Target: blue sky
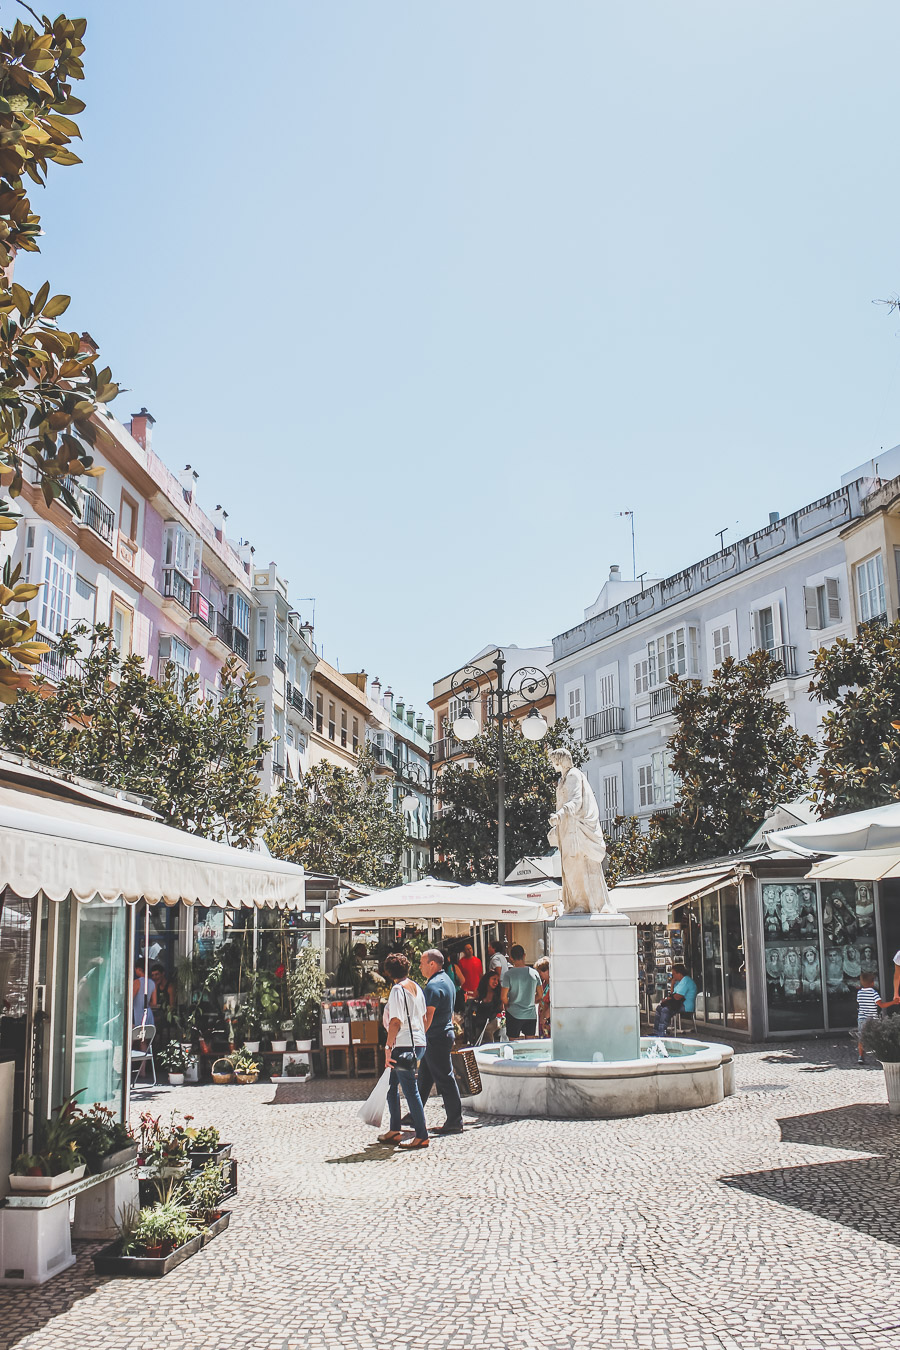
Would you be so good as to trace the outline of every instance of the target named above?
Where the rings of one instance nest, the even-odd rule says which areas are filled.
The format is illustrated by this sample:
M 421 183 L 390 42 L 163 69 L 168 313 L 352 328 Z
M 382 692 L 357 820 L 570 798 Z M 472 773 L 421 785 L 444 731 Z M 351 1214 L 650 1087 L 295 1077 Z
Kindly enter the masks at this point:
M 344 670 L 364 668 L 421 708 L 435 680 L 490 642 L 536 644 L 577 623 L 615 561 L 631 574 L 627 508 L 635 511 L 638 570 L 663 576 L 716 549 L 720 527 L 736 537 L 835 488 L 841 472 L 900 440 L 900 319 L 871 301 L 900 291 L 898 100 L 890 59 L 900 40 L 897 3 L 814 0 L 641 0 L 394 0 L 378 3 L 85 0 L 66 11 L 89 17 L 83 166 L 55 173 L 40 203 L 46 235 L 41 260 L 22 262 L 19 279 L 72 293 L 71 325 L 91 331 L 127 393 L 115 405 L 121 418 L 145 403 L 157 418 L 154 447 L 173 468 L 197 467 L 202 505 L 224 504 L 234 530 L 289 577 L 294 596 L 317 596 L 317 638 Z

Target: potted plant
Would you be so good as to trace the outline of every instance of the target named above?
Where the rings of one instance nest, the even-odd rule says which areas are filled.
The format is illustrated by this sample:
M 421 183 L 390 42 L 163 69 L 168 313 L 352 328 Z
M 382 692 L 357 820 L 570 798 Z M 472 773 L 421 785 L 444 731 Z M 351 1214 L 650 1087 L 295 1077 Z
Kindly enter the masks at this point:
M 151 1257 L 165 1257 L 186 1244 L 199 1235 L 200 1225 L 192 1217 L 187 1207 L 172 1199 L 166 1199 L 141 1210 L 136 1224 L 123 1247 L 123 1254 Z
M 290 1079 L 304 1081 L 310 1076 L 310 1068 L 309 1064 L 305 1062 L 294 1061 L 287 1064 L 284 1069 L 284 1076 Z
M 188 1148 L 192 1166 L 195 1170 L 203 1166 L 209 1161 L 222 1160 L 230 1156 L 232 1148 L 232 1143 L 222 1143 L 219 1129 L 213 1126 L 195 1128 L 188 1122 L 187 1133 L 190 1140 Z M 187 1122 L 192 1121 L 193 1117 L 185 1116 Z
M 183 1183 L 183 1190 L 189 1212 L 194 1219 L 206 1226 L 214 1223 L 221 1217 L 221 1204 L 224 1188 L 222 1165 L 214 1161 L 208 1161 L 202 1169 L 191 1174 Z
M 145 1175 L 152 1178 L 168 1178 L 181 1176 L 188 1170 L 189 1164 L 187 1156 L 189 1141 L 185 1126 L 179 1123 L 174 1112 L 168 1125 L 162 1125 L 160 1117 L 153 1117 L 148 1111 L 140 1116 L 140 1132 L 138 1148 L 138 1163 L 145 1171 Z
M 261 1045 L 262 1030 L 261 1021 L 256 1013 L 250 1011 L 245 1014 L 244 1021 L 244 1049 L 253 1054 L 258 1053 Z
M 79 1149 L 79 1133 L 76 1122 L 75 1094 L 63 1102 L 55 1111 L 50 1120 L 39 1124 L 34 1130 L 34 1153 L 21 1153 L 15 1160 L 9 1182 L 11 1190 L 48 1193 L 80 1179 L 86 1170 L 86 1163 Z
M 88 1174 L 95 1175 L 120 1165 L 137 1156 L 138 1144 L 129 1127 L 118 1120 L 113 1110 L 96 1102 L 87 1113 L 76 1108 L 73 1114 L 73 1125 L 78 1149 L 86 1164 Z
M 255 1083 L 258 1078 L 261 1065 L 246 1050 L 242 1050 L 229 1057 L 230 1062 L 233 1068 L 235 1078 L 239 1083 L 246 1084 Z
M 185 1074 L 191 1061 L 191 1057 L 185 1053 L 182 1045 L 177 1041 L 173 1041 L 163 1047 L 157 1058 L 157 1063 L 167 1071 L 170 1084 L 178 1087 L 184 1083 Z
M 295 1011 L 294 1022 L 294 1033 L 298 1051 L 311 1050 L 312 1038 L 317 1031 L 321 1014 L 320 1007 L 325 985 L 325 976 L 321 966 L 318 951 L 311 947 L 300 948 L 294 967 L 289 976 L 291 997 Z
M 864 1024 L 861 1034 L 861 1041 L 864 1049 L 870 1051 L 883 1065 L 890 1113 L 900 1113 L 900 1014 L 884 1017 L 874 1017 Z
M 230 1057 L 220 1057 L 214 1061 L 211 1067 L 211 1075 L 214 1083 L 221 1085 L 226 1084 L 231 1082 L 233 1077 L 233 1067 Z

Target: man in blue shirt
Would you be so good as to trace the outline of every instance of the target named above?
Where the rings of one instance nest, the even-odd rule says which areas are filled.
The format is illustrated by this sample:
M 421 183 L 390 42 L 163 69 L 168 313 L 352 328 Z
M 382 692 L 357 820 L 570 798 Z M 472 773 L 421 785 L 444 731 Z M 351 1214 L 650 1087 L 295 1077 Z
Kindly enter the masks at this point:
M 461 1133 L 463 1129 L 461 1097 L 453 1074 L 451 1054 L 455 1039 L 452 1017 L 456 996 L 456 987 L 453 980 L 444 970 L 444 956 L 438 949 L 429 949 L 420 957 L 420 968 L 427 981 L 424 991 L 425 1003 L 426 1050 L 418 1072 L 419 1095 L 424 1105 L 434 1085 L 442 1098 L 446 1113 L 445 1124 L 430 1133 L 444 1135 Z
M 672 1016 L 682 1012 L 692 1016 L 695 1010 L 697 993 L 697 986 L 693 979 L 687 975 L 684 966 L 674 965 L 672 979 L 673 987 L 669 997 L 661 1002 L 657 1007 L 654 1024 L 654 1035 L 664 1036 Z

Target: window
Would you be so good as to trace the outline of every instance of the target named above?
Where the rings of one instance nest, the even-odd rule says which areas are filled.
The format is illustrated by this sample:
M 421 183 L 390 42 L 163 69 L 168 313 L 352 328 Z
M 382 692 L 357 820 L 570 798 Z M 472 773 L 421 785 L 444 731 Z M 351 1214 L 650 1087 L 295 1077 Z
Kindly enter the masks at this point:
M 315 701 L 316 709 L 316 731 L 321 734 L 323 730 L 323 695 L 317 692 Z
M 63 540 L 47 529 L 44 542 L 43 577 L 44 584 L 41 594 L 41 626 L 44 632 L 55 635 L 63 633 L 69 627 L 69 614 L 75 575 L 75 551 Z
M 723 625 L 713 630 L 712 638 L 714 667 L 718 667 L 732 655 L 730 625 Z
M 633 667 L 634 683 L 634 695 L 639 696 L 648 693 L 651 685 L 651 661 L 648 659 L 643 659 L 634 663 Z
M 688 675 L 695 676 L 699 673 L 698 650 L 698 629 L 694 626 L 681 626 L 648 642 L 648 658 L 652 686 L 665 685 L 671 675 Z
M 637 767 L 639 807 L 644 808 L 654 805 L 653 772 L 652 764 L 642 765 Z
M 598 712 L 616 705 L 616 677 L 614 672 L 598 673 L 597 678 Z
M 455 696 L 449 699 L 447 714 L 447 722 L 452 733 L 452 726 L 455 721 L 461 714 L 464 708 L 468 706 L 467 701 L 459 697 Z
M 867 622 L 886 614 L 882 557 L 880 553 L 855 567 L 859 615 L 860 622 Z
M 296 686 L 297 682 L 297 664 L 295 652 L 290 652 L 288 656 L 287 665 L 287 676 L 288 680 L 292 686 Z
M 565 686 L 565 693 L 567 716 L 570 722 L 578 723 L 582 720 L 584 708 L 584 682 L 582 678 Z
M 164 536 L 165 568 L 173 568 L 188 580 L 192 580 L 198 558 L 197 541 L 193 533 L 173 521 L 166 524 Z
M 76 575 L 75 580 L 75 595 L 72 606 L 71 618 L 73 622 L 82 621 L 90 625 L 94 625 L 96 613 L 96 588 L 83 577 Z
M 346 709 L 342 708 L 341 713 L 341 744 L 344 748 L 347 746 L 348 717 Z
M 256 659 L 265 660 L 265 656 L 267 636 L 267 612 L 261 609 L 258 614 L 258 620 L 257 645 L 258 651 L 263 654 Z
M 274 762 L 278 763 L 282 762 L 284 739 L 284 714 L 280 709 L 275 709 L 273 713 L 273 727 L 275 742 L 273 746 L 273 758 Z
M 114 596 L 111 602 L 111 617 L 110 621 L 113 632 L 114 645 L 123 658 L 129 656 L 132 650 L 133 614 L 132 609 Z
M 211 707 L 215 708 L 218 704 L 219 692 L 214 684 L 206 680 L 205 687 L 205 697 L 206 701 Z
M 284 625 L 276 621 L 275 626 L 275 653 L 283 662 L 286 652 L 286 630 Z
M 357 717 L 354 717 L 352 724 L 352 748 L 354 753 L 357 753 L 359 744 L 359 722 Z
M 172 634 L 160 637 L 159 660 L 159 677 L 164 680 L 169 673 L 170 663 L 173 668 L 170 678 L 178 695 L 183 697 L 185 680 L 190 672 L 190 661 L 191 649 L 183 642 Z
M 612 821 L 619 813 L 619 784 L 617 775 L 611 775 L 604 777 L 602 784 L 603 811 L 606 819 Z
M 776 640 L 776 633 L 775 610 L 773 606 L 768 606 L 752 612 L 752 619 L 754 650 L 760 650 L 770 652 L 779 644 Z
M 671 756 L 668 750 L 653 751 L 652 761 L 653 803 L 657 806 L 675 803 L 675 777 L 671 768 Z
M 336 737 L 335 708 L 335 702 L 329 701 L 328 733 L 329 738 L 334 741 Z
M 825 578 L 823 585 L 804 586 L 804 599 L 807 629 L 816 630 L 827 628 L 841 621 L 841 616 L 838 578 Z
M 138 503 L 123 490 L 120 505 L 120 532 L 124 534 L 129 542 L 136 544 L 138 529 Z
M 229 620 L 237 630 L 249 638 L 250 632 L 250 603 L 240 592 L 232 591 L 229 595 Z

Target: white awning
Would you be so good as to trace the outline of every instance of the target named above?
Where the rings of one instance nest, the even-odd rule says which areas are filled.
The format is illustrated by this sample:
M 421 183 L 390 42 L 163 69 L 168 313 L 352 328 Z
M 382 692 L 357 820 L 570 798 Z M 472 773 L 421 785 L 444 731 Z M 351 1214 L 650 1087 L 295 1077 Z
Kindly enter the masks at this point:
M 900 801 L 880 807 L 841 815 L 775 832 L 768 836 L 768 845 L 773 848 L 783 848 L 800 855 L 866 853 L 877 850 L 900 850 Z
M 888 878 L 900 877 L 900 849 L 838 854 L 814 864 L 806 875 L 814 879 L 845 879 L 861 881 L 873 881 Z
M 98 895 L 106 902 L 118 900 L 195 904 L 225 908 L 246 906 L 303 909 L 305 893 L 304 868 L 248 850 L 238 849 L 181 831 L 156 821 L 0 785 L 0 887 L 9 886 L 18 896 L 29 898 L 41 891 L 54 901 L 62 901 L 71 892 L 84 903 Z
M 441 923 L 449 920 L 459 922 L 543 922 L 556 916 L 556 905 L 549 907 L 541 901 L 542 888 L 538 888 L 533 895 L 531 887 L 503 887 L 478 883 L 469 886 L 428 878 L 375 893 L 362 899 L 335 906 L 326 916 L 333 923 L 372 923 L 382 920 L 403 920 Z
M 641 878 L 624 882 L 612 889 L 610 897 L 617 910 L 626 915 L 634 923 L 666 923 L 671 906 L 688 899 L 698 897 L 718 889 L 736 878 L 736 869 L 732 867 L 691 871 L 654 881 Z

